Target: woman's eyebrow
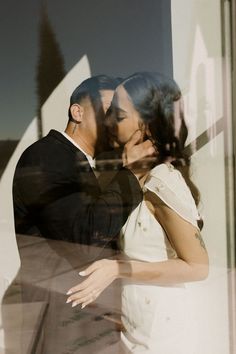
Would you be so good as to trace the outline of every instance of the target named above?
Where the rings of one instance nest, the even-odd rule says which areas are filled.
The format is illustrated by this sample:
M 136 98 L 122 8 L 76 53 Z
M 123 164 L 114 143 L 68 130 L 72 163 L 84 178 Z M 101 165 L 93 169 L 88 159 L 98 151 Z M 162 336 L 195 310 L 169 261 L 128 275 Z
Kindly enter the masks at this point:
M 113 108 L 118 111 L 122 113 L 126 113 L 128 112 L 123 109 L 114 105 L 112 105 L 112 109 Z

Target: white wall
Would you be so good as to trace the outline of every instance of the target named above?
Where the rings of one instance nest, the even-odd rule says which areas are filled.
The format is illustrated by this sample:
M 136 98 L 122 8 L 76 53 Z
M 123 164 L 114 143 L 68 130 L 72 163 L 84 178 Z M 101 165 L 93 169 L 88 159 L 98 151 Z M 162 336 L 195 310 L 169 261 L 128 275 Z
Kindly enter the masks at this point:
M 22 152 L 31 144 L 36 141 L 38 137 L 37 126 L 37 121 L 35 117 L 32 121 L 22 138 L 11 158 L 4 172 L 0 181 L 0 193 L 1 197 L 0 202 L 0 305 L 1 303 L 5 292 L 17 273 L 20 267 L 20 260 L 16 241 L 14 225 L 14 221 L 12 197 L 12 182 L 15 168 L 18 160 Z M 2 327 L 1 311 L 0 314 L 0 353 L 2 348 L 4 348 L 4 331 Z
M 44 104 L 41 110 L 42 120 L 42 127 L 43 135 L 46 135 L 51 129 L 55 129 L 59 131 L 64 131 L 68 120 L 68 112 L 70 97 L 75 88 L 83 81 L 91 76 L 90 68 L 88 59 L 86 55 L 84 55 L 66 76 L 53 92 Z
M 207 136 L 211 141 L 194 154 L 192 160 L 192 168 L 193 178 L 201 192 L 201 201 L 200 208 L 205 224 L 202 234 L 209 252 L 210 260 L 210 274 L 207 281 L 194 284 L 190 284 L 191 302 L 195 315 L 194 330 L 197 335 L 195 346 L 197 354 L 229 354 L 229 324 L 227 270 L 227 253 L 226 208 L 224 134 L 221 133 L 215 137 L 216 133 L 215 123 L 223 117 L 223 78 L 222 69 L 223 65 L 221 29 L 221 0 L 172 0 L 172 29 L 174 77 L 180 86 L 184 95 L 185 107 L 185 114 L 189 129 L 188 143 L 194 141 L 199 135 L 208 130 Z

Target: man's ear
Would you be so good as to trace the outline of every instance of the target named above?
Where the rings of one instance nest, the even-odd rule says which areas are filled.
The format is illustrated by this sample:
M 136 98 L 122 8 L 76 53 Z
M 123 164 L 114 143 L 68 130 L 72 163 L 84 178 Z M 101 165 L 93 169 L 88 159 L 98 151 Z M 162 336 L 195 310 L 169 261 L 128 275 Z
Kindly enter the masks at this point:
M 70 111 L 71 115 L 73 119 L 77 121 L 79 123 L 81 123 L 83 118 L 84 110 L 82 106 L 76 103 L 72 105 L 71 104 Z

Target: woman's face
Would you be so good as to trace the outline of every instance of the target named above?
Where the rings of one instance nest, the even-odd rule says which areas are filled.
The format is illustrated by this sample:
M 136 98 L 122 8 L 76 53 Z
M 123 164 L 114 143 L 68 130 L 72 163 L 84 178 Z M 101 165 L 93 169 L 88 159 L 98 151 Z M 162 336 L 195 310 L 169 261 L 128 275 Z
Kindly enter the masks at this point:
M 122 146 L 128 142 L 134 133 L 138 130 L 140 130 L 143 125 L 139 114 L 134 107 L 132 102 L 127 92 L 121 84 L 116 90 L 114 95 L 110 109 L 108 113 L 107 120 L 107 124 L 109 129 L 110 135 L 114 145 Z

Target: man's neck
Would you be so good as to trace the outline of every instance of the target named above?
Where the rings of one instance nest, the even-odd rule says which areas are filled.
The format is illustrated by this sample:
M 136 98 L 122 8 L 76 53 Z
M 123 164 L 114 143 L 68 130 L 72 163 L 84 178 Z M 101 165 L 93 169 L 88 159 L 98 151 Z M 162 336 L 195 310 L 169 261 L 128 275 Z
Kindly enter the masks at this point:
M 86 139 L 82 139 L 84 138 L 80 135 L 82 134 L 74 133 L 74 135 L 72 130 L 67 128 L 65 131 L 66 134 L 82 149 L 86 154 L 92 156 L 90 157 L 94 157 L 95 148 L 90 144 L 87 143 Z

